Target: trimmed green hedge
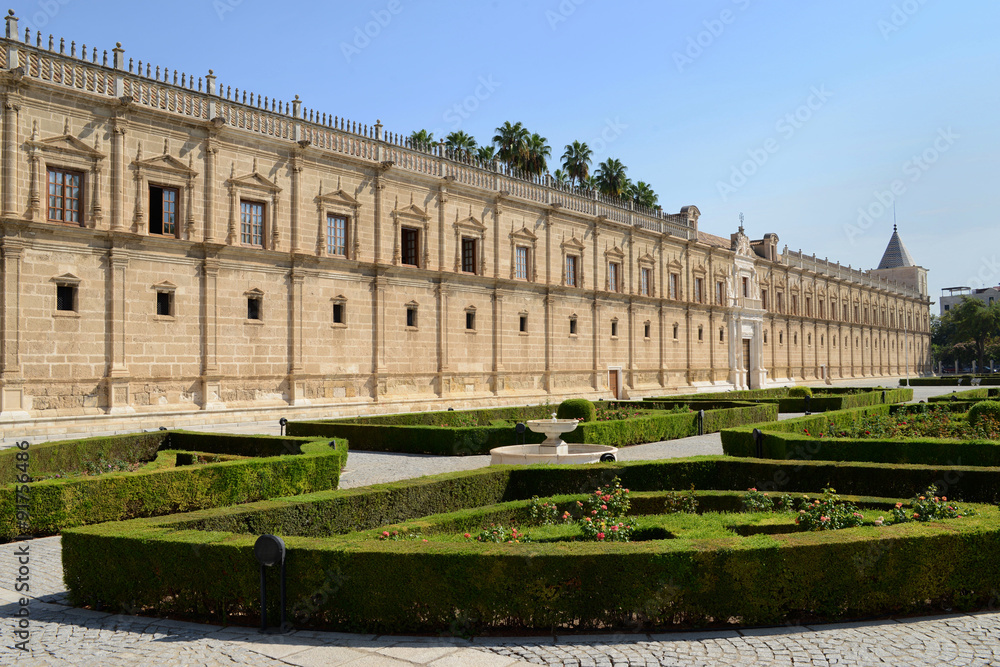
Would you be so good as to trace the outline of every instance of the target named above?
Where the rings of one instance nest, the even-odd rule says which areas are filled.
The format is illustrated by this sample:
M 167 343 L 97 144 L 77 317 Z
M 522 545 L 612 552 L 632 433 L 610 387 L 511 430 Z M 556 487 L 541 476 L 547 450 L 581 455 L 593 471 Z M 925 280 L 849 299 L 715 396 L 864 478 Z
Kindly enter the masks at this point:
M 163 443 L 168 432 L 164 431 L 150 432 L 31 444 L 29 450 L 30 473 L 34 475 L 45 474 L 57 474 L 64 471 L 83 470 L 87 464 L 93 464 L 99 461 L 121 461 L 133 463 L 152 459 Z M 19 473 L 15 465 L 18 448 L 12 447 L 0 451 L 0 484 L 12 484 Z
M 639 628 L 733 622 L 765 624 L 927 610 L 927 599 L 943 606 L 985 604 L 1000 583 L 1000 565 L 994 557 L 1000 545 L 1000 515 L 991 508 L 981 508 L 980 515 L 946 522 L 824 532 L 707 539 L 680 538 L 630 543 L 536 543 L 517 545 L 466 542 L 378 541 L 371 535 L 326 536 L 348 530 L 374 531 L 384 526 L 434 513 L 560 494 L 587 493 L 617 475 L 632 492 L 672 489 L 764 489 L 811 493 L 832 484 L 840 493 L 904 499 L 934 483 L 967 502 L 995 497 L 1000 470 L 766 461 L 707 458 L 579 467 L 497 467 L 347 491 L 332 491 L 174 516 L 74 528 L 63 534 L 63 563 L 72 603 L 216 621 L 255 622 L 259 577 L 251 546 L 260 532 L 281 534 L 287 546 L 288 606 L 298 626 L 366 632 L 439 632 L 469 635 L 489 628 L 584 629 Z
M 970 386 L 972 377 L 979 377 L 981 381 L 981 385 L 1000 385 L 1000 375 L 995 374 L 993 375 L 965 375 L 958 377 L 931 377 L 909 378 L 909 386 Z M 907 379 L 903 378 L 899 380 L 900 386 L 906 386 Z
M 960 401 L 980 401 L 997 395 L 997 389 L 985 387 L 979 387 L 959 392 L 954 390 L 952 393 L 929 397 L 927 402 Z
M 482 455 L 497 447 L 516 444 L 513 425 L 482 427 L 453 427 L 405 424 L 406 418 L 423 421 L 436 419 L 438 415 L 453 415 L 457 413 L 418 413 L 394 416 L 405 425 L 393 425 L 377 423 L 361 423 L 363 418 L 314 422 L 290 422 L 287 427 L 289 435 L 347 438 L 354 450 L 403 452 L 442 455 Z M 583 422 L 573 431 L 562 435 L 565 442 L 597 444 L 619 447 L 690 436 L 698 433 L 697 412 L 677 413 L 665 411 L 622 420 Z M 715 432 L 723 428 L 777 419 L 777 407 L 767 404 L 744 404 L 744 407 L 709 410 L 705 412 L 704 433 Z M 526 429 L 524 434 L 526 443 L 541 443 L 545 436 Z M 635 406 L 648 409 L 642 402 L 632 402 Z M 612 401 L 608 406 L 614 407 L 620 404 Z
M 833 388 L 825 387 L 810 397 L 809 408 L 810 412 L 822 412 L 854 408 L 883 403 L 898 403 L 912 400 L 914 391 L 910 388 Z M 806 412 L 806 402 L 804 397 L 789 396 L 789 390 L 795 388 L 777 388 L 773 389 L 736 391 L 716 395 L 708 394 L 700 394 L 675 397 L 664 397 L 644 399 L 653 402 L 674 401 L 688 403 L 695 408 L 703 401 L 717 401 L 719 396 L 730 397 L 734 400 L 764 403 L 776 403 L 780 413 Z
M 241 442 L 251 456 L 260 451 L 284 452 L 288 454 L 195 465 L 109 473 L 103 475 L 46 479 L 25 485 L 9 483 L 0 489 L 0 540 L 9 540 L 20 534 L 51 534 L 68 527 L 216 507 L 280 496 L 336 488 L 347 457 L 347 441 L 337 441 L 335 447 L 308 439 L 171 432 L 162 431 L 123 437 L 114 445 L 122 460 L 151 458 L 158 449 L 176 449 L 197 444 L 197 451 L 239 453 Z M 52 454 L 47 461 L 88 460 L 88 455 L 80 454 L 88 445 L 98 452 L 108 451 L 105 439 L 90 439 L 84 442 L 52 443 L 56 447 L 67 444 L 73 456 Z M 47 471 L 36 465 L 36 445 L 29 448 L 29 474 L 64 471 L 63 467 Z M 129 451 L 130 438 L 136 449 Z M 41 452 L 49 448 L 37 445 Z M 22 507 L 27 496 L 27 508 Z

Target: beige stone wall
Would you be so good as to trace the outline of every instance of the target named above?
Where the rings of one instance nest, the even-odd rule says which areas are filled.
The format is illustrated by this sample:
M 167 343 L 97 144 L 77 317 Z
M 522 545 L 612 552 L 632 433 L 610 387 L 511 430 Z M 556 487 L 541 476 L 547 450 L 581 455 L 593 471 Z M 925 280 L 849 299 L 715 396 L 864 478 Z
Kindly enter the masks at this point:
M 314 405 L 378 412 L 393 407 L 555 400 L 565 396 L 609 397 L 609 370 L 620 369 L 623 396 L 653 395 L 728 382 L 733 304 L 715 302 L 715 283 L 730 276 L 735 252 L 697 241 L 697 213 L 651 218 L 613 205 L 406 149 L 381 135 L 325 126 L 76 61 L 85 83 L 73 87 L 48 75 L 47 61 L 76 62 L 20 45 L 27 76 L 2 75 L 4 149 L 2 279 L 1 415 L 12 419 Z M 822 365 L 833 378 L 891 375 L 904 372 L 903 323 L 907 322 L 911 371 L 926 370 L 928 302 L 887 285 L 877 288 L 848 277 L 757 258 L 753 263 L 769 298 L 760 357 L 771 381 L 820 380 Z M 49 166 L 83 173 L 82 226 L 48 221 L 46 170 Z M 175 239 L 149 233 L 150 185 L 177 189 L 179 233 Z M 263 247 L 246 247 L 241 239 L 240 204 L 245 200 L 264 204 Z M 348 217 L 346 257 L 328 254 L 327 215 Z M 400 228 L 419 230 L 418 266 L 401 263 Z M 58 282 L 76 284 L 79 298 L 74 311 L 56 311 L 55 296 Z M 476 271 L 462 271 L 462 237 L 476 240 Z M 529 276 L 515 276 L 516 246 L 530 248 Z M 157 315 L 157 290 L 172 293 L 173 313 Z M 566 285 L 566 255 L 577 256 L 577 285 Z M 136 100 L 125 106 L 110 92 L 118 79 Z M 620 265 L 618 291 L 609 292 L 609 261 Z M 641 268 L 652 270 L 651 294 L 640 295 Z M 261 299 L 261 319 L 248 319 L 247 298 Z M 406 327 L 407 308 L 417 308 L 417 326 Z M 333 322 L 334 303 L 341 306 L 344 322 Z M 677 295 L 670 295 L 670 274 L 677 274 Z M 702 299 L 695 301 L 695 280 L 702 280 Z

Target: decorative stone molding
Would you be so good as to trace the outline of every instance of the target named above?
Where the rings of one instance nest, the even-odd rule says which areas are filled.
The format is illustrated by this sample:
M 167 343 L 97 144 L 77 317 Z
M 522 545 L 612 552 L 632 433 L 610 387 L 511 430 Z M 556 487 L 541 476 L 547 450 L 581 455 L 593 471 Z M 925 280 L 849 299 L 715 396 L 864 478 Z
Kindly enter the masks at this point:
M 265 241 L 264 248 L 270 250 L 278 250 L 280 245 L 280 235 L 277 223 L 281 189 L 276 182 L 269 179 L 258 172 L 257 161 L 255 157 L 252 170 L 249 174 L 237 177 L 235 173 L 235 163 L 231 168 L 231 176 L 226 182 L 230 197 L 230 206 L 228 230 L 226 244 L 231 245 L 239 245 L 240 233 L 240 199 L 263 201 L 266 207 L 264 239 L 270 238 L 269 242 Z
M 90 211 L 85 213 L 88 200 L 84 200 L 80 210 L 84 227 L 97 228 L 103 219 L 103 207 L 101 199 L 101 182 L 103 163 L 107 156 L 101 149 L 99 135 L 93 148 L 71 134 L 69 121 L 67 117 L 63 135 L 38 140 L 37 120 L 33 126 L 32 137 L 27 143 L 31 173 L 29 200 L 27 217 L 32 220 L 47 220 L 47 214 L 43 210 L 43 199 L 48 198 L 42 193 L 47 193 L 47 171 L 49 167 L 74 170 L 86 174 L 82 188 L 84 197 L 89 197 Z
M 321 257 L 328 256 L 327 248 L 328 244 L 327 233 L 327 216 L 331 214 L 344 216 L 347 220 L 347 259 L 357 259 L 360 248 L 360 240 L 358 232 L 358 222 L 362 205 L 359 201 L 340 187 L 339 178 L 337 190 L 327 193 L 323 193 L 323 186 L 321 181 L 319 193 L 314 199 L 317 207 L 317 221 L 318 231 L 317 238 L 316 255 Z
M 189 159 L 189 164 L 185 165 L 181 160 L 168 153 L 169 144 L 164 140 L 164 154 L 143 160 L 141 141 L 138 148 L 135 160 L 131 164 L 134 173 L 135 191 L 135 208 L 133 216 L 133 232 L 142 235 L 148 235 L 148 229 L 145 223 L 146 197 L 150 183 L 177 189 L 182 195 L 177 207 L 178 227 L 178 237 L 193 240 L 195 220 L 194 211 L 194 186 L 198 173 L 192 168 L 193 158 Z M 184 210 L 184 235 L 180 234 L 181 210 Z

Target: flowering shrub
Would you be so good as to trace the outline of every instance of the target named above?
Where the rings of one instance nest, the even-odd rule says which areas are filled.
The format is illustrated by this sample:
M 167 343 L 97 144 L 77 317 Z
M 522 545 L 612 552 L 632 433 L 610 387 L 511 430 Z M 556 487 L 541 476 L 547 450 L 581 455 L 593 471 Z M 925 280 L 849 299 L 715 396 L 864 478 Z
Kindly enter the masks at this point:
M 529 508 L 529 513 L 533 523 L 536 525 L 551 525 L 556 524 L 561 518 L 564 522 L 569 515 L 565 513 L 560 517 L 557 505 L 553 502 L 539 502 L 538 496 L 533 496 Z
M 956 439 L 1000 439 L 1000 421 L 989 416 L 973 424 L 968 420 L 958 418 L 945 407 L 933 406 L 925 411 L 909 414 L 901 412 L 894 415 L 865 415 L 852 425 L 842 426 L 829 422 L 824 433 L 812 434 L 808 429 L 804 429 L 805 435 L 868 439 L 930 437 Z
M 665 499 L 664 514 L 683 513 L 697 513 L 697 509 L 699 504 L 694 493 L 694 485 L 692 485 L 689 491 L 683 494 L 675 492 L 668 492 Z
M 768 493 L 758 491 L 756 488 L 750 488 L 744 495 L 742 501 L 743 512 L 780 512 L 793 511 L 793 498 L 788 494 L 783 494 L 776 500 L 770 497 Z
M 628 542 L 634 529 L 634 521 L 626 515 L 631 506 L 628 489 L 621 486 L 620 480 L 616 477 L 611 484 L 597 490 L 583 501 L 576 503 L 583 514 L 577 522 L 586 540 Z
M 528 534 L 519 532 L 516 527 L 511 527 L 509 531 L 501 525 L 494 524 L 490 524 L 490 526 L 479 533 L 475 540 L 479 542 L 508 543 L 525 543 L 530 542 L 530 537 Z M 466 532 L 465 537 L 471 538 L 470 534 Z
M 910 521 L 918 521 L 925 522 L 936 520 L 960 518 L 964 516 L 972 516 L 976 514 L 975 510 L 969 508 L 963 509 L 953 502 L 949 502 L 946 496 L 936 496 L 937 487 L 931 484 L 922 495 L 918 495 L 910 501 L 910 507 L 905 510 L 900 502 L 891 511 L 891 523 L 904 523 Z
M 863 515 L 854 504 L 841 500 L 833 488 L 826 488 L 821 499 L 811 500 L 805 495 L 801 502 L 799 512 L 795 519 L 795 523 L 807 530 L 832 530 L 860 526 L 864 520 Z

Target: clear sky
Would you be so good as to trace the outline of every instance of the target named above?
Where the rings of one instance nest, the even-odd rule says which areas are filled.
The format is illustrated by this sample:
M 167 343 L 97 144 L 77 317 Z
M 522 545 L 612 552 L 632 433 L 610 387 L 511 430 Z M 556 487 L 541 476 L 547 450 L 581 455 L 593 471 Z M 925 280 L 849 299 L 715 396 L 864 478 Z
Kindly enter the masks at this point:
M 520 122 L 549 140 L 555 170 L 567 142 L 587 141 L 599 161 L 615 156 L 627 166 L 630 179 L 650 182 L 668 213 L 693 203 L 702 211 L 701 230 L 725 236 L 735 231 L 742 211 L 751 238 L 775 231 L 784 245 L 865 269 L 876 267 L 892 232 L 894 202 L 900 234 L 916 261 L 930 270 L 931 297 L 937 299 L 942 286 L 1000 284 L 1000 183 L 998 96 L 1000 89 L 1000 4 L 994 0 L 770 0 L 637 1 L 573 0 L 354 0 L 350 2 L 235 0 L 175 0 L 163 3 L 86 0 L 11 1 L 22 26 L 105 50 L 121 41 L 128 57 L 201 77 L 213 68 L 221 84 L 286 101 L 299 94 L 306 107 L 406 134 L 423 127 L 439 137 L 460 128 L 487 144 L 503 121 Z

